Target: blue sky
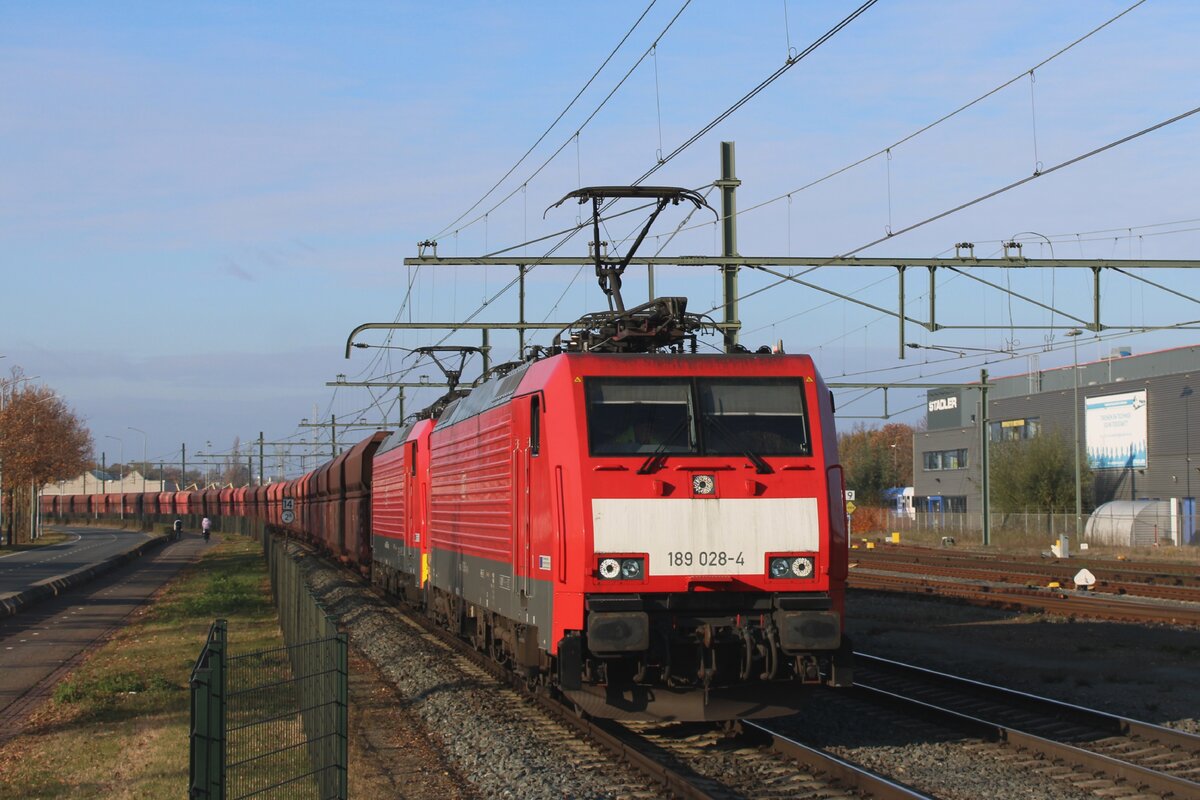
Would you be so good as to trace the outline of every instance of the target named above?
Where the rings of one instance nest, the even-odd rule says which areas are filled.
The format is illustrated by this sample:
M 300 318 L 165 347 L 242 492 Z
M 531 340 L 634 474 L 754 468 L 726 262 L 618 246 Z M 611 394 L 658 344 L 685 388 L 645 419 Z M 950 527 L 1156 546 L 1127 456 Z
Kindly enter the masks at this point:
M 512 269 L 408 270 L 401 261 L 471 206 L 541 134 L 645 9 L 647 1 L 605 3 L 157 3 L 5 2 L 0 8 L 0 364 L 39 377 L 69 400 L 113 461 L 122 437 L 127 461 L 140 456 L 144 429 L 151 459 L 176 459 L 179 448 L 227 450 L 235 438 L 299 439 L 301 418 L 380 419 L 365 391 L 324 388 L 339 372 L 359 381 L 412 366 L 402 351 L 358 350 L 343 360 L 346 337 L 358 323 L 394 320 L 413 279 L 405 320 L 460 320 L 512 277 Z M 1200 6 L 1186 2 L 1147 2 L 1082 44 L 959 116 L 877 159 L 738 219 L 741 254 L 834 256 L 1021 178 L 1189 109 L 1198 102 Z M 654 176 L 650 182 L 701 188 L 717 177 L 719 141 L 736 141 L 741 209 L 784 194 L 887 146 L 1031 67 L 1129 6 L 1131 2 L 880 2 Z M 478 255 L 572 225 L 575 209 L 542 210 L 579 184 L 628 184 L 760 81 L 856 7 L 856 3 L 692 3 L 574 142 L 571 136 L 679 10 L 683 0 L 659 0 L 593 86 L 481 210 L 518 191 L 483 220 L 440 235 L 440 254 Z M 1194 117 L 861 253 L 913 257 L 944 255 L 955 241 L 976 241 L 978 256 L 996 255 L 1001 240 L 1028 230 L 1051 236 L 1058 257 L 1196 258 L 1200 224 L 1196 205 L 1198 120 Z M 811 351 L 829 380 L 970 380 L 985 360 L 922 350 L 899 362 L 894 319 L 795 286 L 758 294 L 741 305 L 747 344 L 783 340 L 788 351 Z M 939 322 L 1044 325 L 1050 314 L 949 276 L 938 280 Z M 604 305 L 593 279 L 572 269 L 541 268 L 530 274 L 530 318 L 567 320 Z M 1042 330 L 926 332 L 911 326 L 910 340 L 939 347 L 1034 348 L 1045 368 L 1070 362 L 1069 340 Z M 1140 325 L 1199 318 L 1187 301 L 1114 278 L 1102 314 L 1111 323 Z M 1090 311 L 1086 274 L 1038 272 L 982 275 L 1045 302 Z M 823 270 L 810 277 L 828 288 L 894 308 L 896 276 L 884 271 Z M 688 294 L 694 311 L 710 309 L 720 291 L 712 269 L 665 269 L 658 276 L 658 292 Z M 1195 342 L 1195 331 L 1082 339 L 1079 357 L 1095 358 L 1120 343 L 1141 351 Z M 678 234 L 662 254 L 708 254 L 719 248 L 711 223 Z M 880 397 L 844 393 L 846 415 L 878 414 Z M 515 319 L 517 298 L 510 292 L 490 304 L 479 320 Z M 925 275 L 910 278 L 910 313 L 924 318 Z M 1195 279 L 1174 271 L 1151 277 L 1195 296 Z M 1022 358 L 990 357 L 993 374 L 1025 372 Z M 632 300 L 644 298 L 644 276 L 631 268 L 626 284 Z M 405 334 L 393 346 L 433 344 L 441 335 Z M 892 411 L 922 402 L 916 392 L 890 398 Z M 515 349 L 515 337 L 496 334 L 497 358 Z M 1026 236 L 1028 255 L 1051 255 L 1038 238 Z M 743 273 L 743 294 L 768 281 Z M 533 179 L 531 173 L 565 142 L 568 146 Z M 623 239 L 634 225 L 622 220 L 608 234 Z M 669 233 L 683 218 L 677 212 L 655 230 Z M 561 252 L 582 253 L 581 236 Z

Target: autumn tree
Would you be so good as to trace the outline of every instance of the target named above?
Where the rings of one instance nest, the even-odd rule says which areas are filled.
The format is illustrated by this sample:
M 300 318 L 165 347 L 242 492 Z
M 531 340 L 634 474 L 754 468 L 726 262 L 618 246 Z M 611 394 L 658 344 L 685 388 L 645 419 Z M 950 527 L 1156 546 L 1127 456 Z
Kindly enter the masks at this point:
M 846 487 L 856 491 L 856 502 L 862 505 L 876 506 L 882 504 L 882 493 L 886 488 L 912 485 L 913 427 L 902 423 L 889 423 L 880 428 L 869 428 L 859 421 L 850 431 L 839 435 L 839 456 L 845 472 Z
M 1045 513 L 1066 513 L 1075 509 L 1075 468 L 1074 445 L 1071 438 L 1058 430 L 1051 429 L 1032 439 L 993 443 L 989 454 L 990 498 L 995 510 L 1003 512 L 1035 511 Z M 1080 458 L 1080 481 L 1083 505 L 1086 509 L 1090 504 L 1091 471 L 1085 458 Z
M 42 387 L 13 392 L 4 397 L 0 414 L 0 466 L 3 470 L 3 485 L 8 512 L 5 516 L 7 530 L 6 541 L 13 542 L 12 532 L 28 529 L 28 512 L 32 507 L 33 487 L 41 486 L 48 482 L 73 478 L 88 468 L 92 442 L 90 431 L 58 395 L 48 388 Z M 20 512 L 25 518 L 25 525 L 14 525 L 14 512 Z

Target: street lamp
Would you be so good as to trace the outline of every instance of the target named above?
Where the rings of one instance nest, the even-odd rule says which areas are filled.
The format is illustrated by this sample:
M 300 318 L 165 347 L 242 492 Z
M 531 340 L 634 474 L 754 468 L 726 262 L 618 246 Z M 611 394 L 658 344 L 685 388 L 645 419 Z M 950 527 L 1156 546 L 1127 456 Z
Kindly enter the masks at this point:
M 142 493 L 145 494 L 146 490 L 146 472 L 148 468 L 147 463 L 147 445 L 148 437 L 146 433 L 140 429 L 128 425 L 127 429 L 140 433 L 143 438 L 143 452 L 142 475 Z
M 106 434 L 106 438 L 112 439 L 119 442 L 120 446 L 120 467 L 119 471 L 120 481 L 120 492 L 122 495 L 120 502 L 120 519 L 124 519 L 123 510 L 124 512 L 124 501 L 123 497 L 124 489 L 124 467 L 123 440 L 122 438 Z
M 1082 534 L 1081 472 L 1079 453 L 1078 381 L 1078 365 L 1077 342 L 1082 330 L 1076 328 L 1067 331 L 1065 335 L 1072 338 L 1073 348 L 1073 407 L 1074 429 L 1074 461 L 1075 483 L 1075 530 L 1076 542 L 1080 541 Z

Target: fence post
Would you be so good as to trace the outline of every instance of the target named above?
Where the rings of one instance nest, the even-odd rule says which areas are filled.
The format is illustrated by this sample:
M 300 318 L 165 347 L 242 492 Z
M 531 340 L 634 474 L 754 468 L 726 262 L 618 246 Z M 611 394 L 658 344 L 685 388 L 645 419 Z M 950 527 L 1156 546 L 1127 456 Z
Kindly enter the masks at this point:
M 226 698 L 225 661 L 227 656 L 226 639 L 226 620 L 220 618 L 211 625 L 208 639 L 193 671 L 191 681 L 191 722 L 189 780 L 189 797 L 207 800 L 225 800 L 225 702 Z
M 338 767 L 338 800 L 347 800 L 348 794 L 348 635 L 343 632 L 337 634 L 336 641 L 337 665 L 337 739 L 339 748 Z

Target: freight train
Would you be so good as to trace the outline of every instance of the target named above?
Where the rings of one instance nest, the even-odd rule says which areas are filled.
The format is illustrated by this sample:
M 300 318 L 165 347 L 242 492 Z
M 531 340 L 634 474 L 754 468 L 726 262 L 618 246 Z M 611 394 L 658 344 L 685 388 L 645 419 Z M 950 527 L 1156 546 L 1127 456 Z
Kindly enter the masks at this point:
M 545 684 L 591 715 L 627 719 L 713 720 L 778 715 L 798 709 L 807 684 L 848 685 L 852 679 L 851 649 L 842 629 L 848 555 L 843 474 L 838 460 L 832 396 L 809 356 L 767 353 L 697 354 L 680 346 L 696 323 L 679 297 L 594 317 L 546 353 L 487 375 L 468 391 L 456 388 L 441 403 L 393 432 L 378 432 L 298 479 L 258 487 L 144 495 L 48 496 L 47 514 L 205 515 L 259 518 L 273 531 L 304 539 L 363 574 L 383 590 L 405 599 L 534 683 Z

